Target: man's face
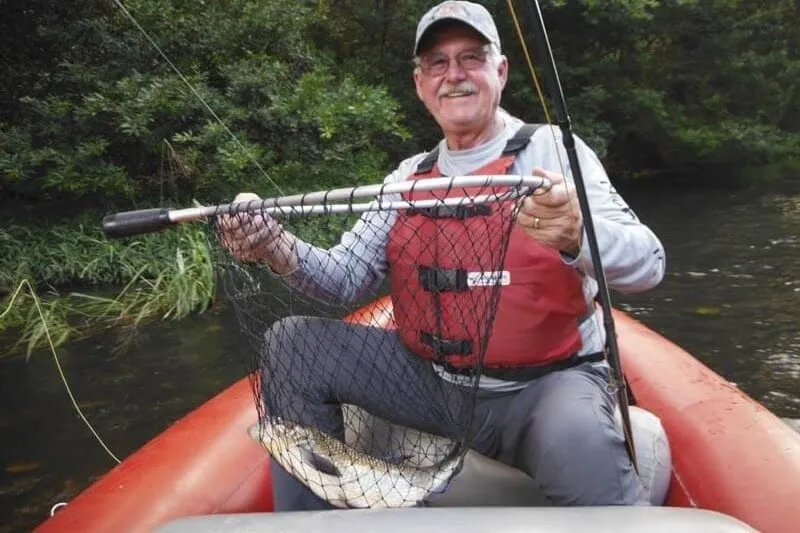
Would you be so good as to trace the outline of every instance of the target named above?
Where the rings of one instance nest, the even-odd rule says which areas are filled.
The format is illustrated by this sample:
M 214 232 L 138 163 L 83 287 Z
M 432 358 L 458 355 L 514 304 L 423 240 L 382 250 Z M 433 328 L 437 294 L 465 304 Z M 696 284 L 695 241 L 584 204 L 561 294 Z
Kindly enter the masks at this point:
M 420 54 L 420 66 L 413 71 L 418 96 L 443 130 L 445 135 L 479 133 L 491 126 L 507 77 L 507 61 L 504 56 L 496 57 L 486 56 L 489 48 L 474 30 L 464 25 L 455 25 L 441 28 L 433 38 L 433 44 Z

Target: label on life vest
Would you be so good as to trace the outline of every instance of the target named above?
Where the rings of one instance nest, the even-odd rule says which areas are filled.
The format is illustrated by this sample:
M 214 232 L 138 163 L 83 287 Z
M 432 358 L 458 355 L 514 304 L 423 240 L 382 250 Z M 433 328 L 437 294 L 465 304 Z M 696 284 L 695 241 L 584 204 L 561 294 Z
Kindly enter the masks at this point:
M 467 272 L 467 284 L 469 287 L 484 286 L 489 286 L 500 285 L 505 286 L 510 284 L 510 271 L 492 271 L 488 272 Z

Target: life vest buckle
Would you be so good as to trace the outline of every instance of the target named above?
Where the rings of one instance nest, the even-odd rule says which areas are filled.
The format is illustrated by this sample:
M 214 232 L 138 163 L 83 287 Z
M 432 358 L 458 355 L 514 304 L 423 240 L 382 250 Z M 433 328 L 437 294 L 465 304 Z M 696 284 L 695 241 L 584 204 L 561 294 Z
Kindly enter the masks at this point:
M 466 270 L 458 268 L 452 269 L 447 269 L 420 265 L 418 268 L 420 284 L 425 291 L 438 293 L 450 291 L 461 292 L 468 290 L 469 288 Z
M 472 341 L 467 339 L 445 339 L 437 336 L 429 332 L 421 331 L 420 336 L 421 342 L 431 347 L 436 357 L 440 359 L 445 356 L 467 356 L 471 354 L 473 345 Z

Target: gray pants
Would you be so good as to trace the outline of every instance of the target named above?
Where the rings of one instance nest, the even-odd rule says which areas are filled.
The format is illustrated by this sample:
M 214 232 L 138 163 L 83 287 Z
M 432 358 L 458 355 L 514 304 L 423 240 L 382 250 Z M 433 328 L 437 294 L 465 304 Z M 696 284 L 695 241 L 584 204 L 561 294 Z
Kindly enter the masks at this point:
M 614 419 L 615 397 L 607 391 L 607 369 L 586 364 L 540 377 L 518 392 L 474 395 L 474 390 L 444 381 L 435 372 L 431 363 L 409 352 L 395 334 L 382 329 L 311 317 L 290 317 L 276 322 L 265 335 L 264 367 L 270 369 L 263 379 L 265 408 L 270 414 L 286 415 L 288 410 L 300 408 L 291 417 L 343 439 L 344 427 L 341 404 L 353 404 L 385 420 L 438 435 L 455 438 L 465 435 L 464 420 L 471 420 L 472 449 L 526 472 L 539 484 L 544 494 L 556 505 L 628 505 L 640 503 L 643 489 L 625 449 L 623 434 Z M 326 509 L 331 507 L 273 461 L 272 478 L 276 511 Z M 466 409 L 475 410 L 468 417 L 464 415 Z

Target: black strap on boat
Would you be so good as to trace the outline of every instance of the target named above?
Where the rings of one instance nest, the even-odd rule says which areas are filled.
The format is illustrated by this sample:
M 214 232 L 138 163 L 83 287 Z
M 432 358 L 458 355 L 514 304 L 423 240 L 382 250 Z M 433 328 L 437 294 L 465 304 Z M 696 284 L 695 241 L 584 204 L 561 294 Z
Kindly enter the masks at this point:
M 472 352 L 472 341 L 467 339 L 445 339 L 437 336 L 429 332 L 422 331 L 420 334 L 420 340 L 425 344 L 431 347 L 438 360 L 445 356 L 469 356 Z
M 472 217 L 481 216 L 486 217 L 492 214 L 491 206 L 487 204 L 474 204 L 470 205 L 442 205 L 429 208 L 411 208 L 406 211 L 407 216 L 422 215 L 432 218 L 453 218 L 463 220 Z
M 553 372 L 564 370 L 587 363 L 595 363 L 605 360 L 605 352 L 596 352 L 585 355 L 579 355 L 575 354 L 565 359 L 544 365 L 525 367 L 483 367 L 480 374 L 505 381 L 523 382 L 535 380 Z M 476 367 L 457 367 L 444 361 L 435 363 L 449 373 L 468 376 L 474 376 L 476 372 Z
M 467 281 L 467 271 L 459 268 L 450 269 L 435 267 L 431 267 L 420 265 L 418 267 L 420 284 L 425 291 L 437 293 L 450 291 L 457 292 L 462 292 L 469 289 Z

